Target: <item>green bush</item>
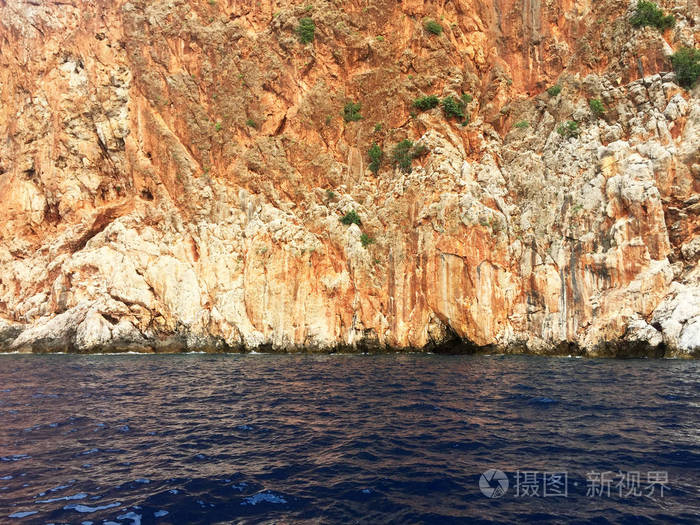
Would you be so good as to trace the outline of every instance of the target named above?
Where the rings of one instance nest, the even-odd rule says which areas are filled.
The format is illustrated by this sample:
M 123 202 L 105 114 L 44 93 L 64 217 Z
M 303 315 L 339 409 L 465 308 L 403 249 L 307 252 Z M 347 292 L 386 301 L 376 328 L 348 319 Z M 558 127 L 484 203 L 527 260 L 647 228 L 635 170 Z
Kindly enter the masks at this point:
M 418 98 L 413 101 L 413 106 L 422 111 L 424 111 L 435 108 L 439 104 L 439 100 L 437 96 L 433 95 Z
M 376 123 L 374 127 L 374 132 L 376 133 L 380 132 L 383 128 L 383 124 L 381 123 Z
M 523 129 L 528 128 L 530 124 L 528 121 L 524 120 L 520 121 L 519 121 L 514 124 L 513 127 L 519 129 Z
M 221 122 L 216 122 L 215 125 L 215 129 L 216 131 L 220 131 L 222 130 L 222 126 Z
M 605 113 L 605 109 L 603 103 L 598 99 L 589 99 L 589 106 L 594 116 L 599 117 Z
M 368 154 L 370 161 L 369 168 L 375 175 L 378 173 L 383 156 L 383 152 L 381 148 L 375 143 L 369 148 Z
M 675 25 L 675 18 L 671 15 L 664 15 L 664 12 L 653 2 L 642 0 L 640 0 L 637 4 L 636 10 L 629 22 L 635 27 L 651 26 L 657 28 L 662 31 Z
M 562 89 L 560 85 L 556 84 L 557 85 L 552 86 L 546 90 L 548 94 L 552 97 L 556 96 L 560 93 Z
M 361 104 L 350 101 L 344 107 L 343 113 L 343 117 L 346 122 L 358 121 L 363 118 L 360 114 Z
M 252 119 L 247 119 L 246 121 L 246 125 L 253 128 L 257 128 L 257 123 Z
M 424 26 L 425 30 L 429 32 L 438 36 L 442 34 L 443 30 L 442 26 L 434 20 L 430 19 L 424 22 Z
M 315 34 L 315 25 L 314 21 L 310 18 L 301 18 L 297 27 L 296 32 L 301 43 L 306 44 L 313 42 Z
M 428 148 L 422 144 L 414 145 L 411 140 L 405 139 L 398 143 L 392 150 L 392 161 L 393 165 L 405 173 L 410 173 L 412 169 L 412 160 L 416 158 L 424 155 L 428 152 Z
M 461 101 L 456 99 L 452 96 L 448 96 L 442 100 L 442 105 L 446 118 L 455 117 L 461 120 L 465 120 L 465 104 Z
M 328 200 L 334 200 L 336 196 L 336 194 L 331 190 L 326 190 L 326 196 Z
M 340 222 L 345 225 L 357 224 L 359 227 L 362 224 L 360 218 L 354 209 L 349 212 L 346 215 L 340 219 Z
M 404 173 L 411 173 L 411 164 L 412 160 L 411 149 L 413 146 L 412 140 L 404 139 L 395 146 L 392 152 L 392 159 L 394 166 L 398 166 Z
M 681 86 L 687 89 L 692 88 L 700 76 L 700 50 L 686 47 L 680 49 L 670 57 L 676 75 L 677 83 Z
M 560 135 L 566 138 L 577 137 L 580 132 L 578 123 L 575 121 L 568 121 L 565 123 L 563 123 L 558 126 L 557 131 Z
M 371 237 L 365 233 L 362 233 L 360 238 L 362 245 L 365 249 L 368 245 L 376 243 L 375 242 L 375 240 Z

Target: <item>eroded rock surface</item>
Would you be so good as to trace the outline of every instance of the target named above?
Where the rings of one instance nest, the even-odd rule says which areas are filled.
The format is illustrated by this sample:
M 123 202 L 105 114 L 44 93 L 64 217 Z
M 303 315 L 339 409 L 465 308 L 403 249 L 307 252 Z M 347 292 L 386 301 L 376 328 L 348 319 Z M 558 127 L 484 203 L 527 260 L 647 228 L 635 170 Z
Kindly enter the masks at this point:
M 491 351 L 610 355 L 700 356 L 700 90 L 684 91 L 675 82 L 668 57 L 677 47 L 699 45 L 700 12 L 696 2 L 659 2 L 677 21 L 673 30 L 633 29 L 628 21 L 635 3 L 624 0 L 455 2 L 389 1 L 73 0 L 69 2 L 0 0 L 0 346 L 16 351 L 308 350 L 367 348 L 431 349 L 456 342 Z M 418 96 L 460 97 L 465 92 L 474 97 L 465 107 L 466 122 L 446 118 L 440 107 L 420 113 L 411 103 Z M 405 138 L 423 147 L 409 174 L 391 165 L 391 149 Z M 315 42 L 303 46 L 294 32 L 301 17 L 315 20 Z M 377 175 L 370 171 L 367 151 L 376 142 L 386 153 Z M 345 122 L 342 109 L 349 100 L 361 103 L 362 120 Z M 578 122 L 578 136 L 564 136 L 556 129 L 568 121 Z M 445 31 L 436 36 L 423 29 L 426 17 L 438 21 Z M 355 209 L 362 224 L 345 225 L 338 219 Z M 607 111 L 593 115 L 588 100 L 601 99 Z M 544 90 L 557 83 L 563 90 L 553 97 Z

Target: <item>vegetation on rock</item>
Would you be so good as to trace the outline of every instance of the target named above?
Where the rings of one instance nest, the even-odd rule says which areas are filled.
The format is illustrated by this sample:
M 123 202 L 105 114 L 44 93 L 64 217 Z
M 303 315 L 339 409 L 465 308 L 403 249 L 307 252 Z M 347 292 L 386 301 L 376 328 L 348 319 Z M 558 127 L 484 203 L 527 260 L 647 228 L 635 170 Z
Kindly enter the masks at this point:
M 412 160 L 411 149 L 413 146 L 412 140 L 404 139 L 395 146 L 392 152 L 392 158 L 393 164 L 406 173 L 410 173 Z
M 465 118 L 465 105 L 463 101 L 457 99 L 452 96 L 448 96 L 441 101 L 442 105 L 446 118 L 454 117 L 464 121 Z
M 371 237 L 367 234 L 366 233 L 362 233 L 360 238 L 362 245 L 365 249 L 368 245 L 373 244 L 375 243 L 375 239 Z
M 359 215 L 353 209 L 340 219 L 340 222 L 345 225 L 357 224 L 359 227 L 362 224 Z
M 560 124 L 557 128 L 557 132 L 562 136 L 566 138 L 577 137 L 580 133 L 578 122 L 569 120 L 565 123 Z
M 675 25 L 675 18 L 671 15 L 664 15 L 664 12 L 658 7 L 656 3 L 644 0 L 640 0 L 637 4 L 635 12 L 629 22 L 635 27 L 653 26 L 662 31 Z
M 561 92 L 562 88 L 559 84 L 555 84 L 557 85 L 552 86 L 546 90 L 548 94 L 552 97 L 556 96 Z
M 683 47 L 671 56 L 671 60 L 676 76 L 677 83 L 684 88 L 689 89 L 693 87 L 700 76 L 700 50 L 692 48 Z
M 439 104 L 439 100 L 437 96 L 433 95 L 428 96 L 416 98 L 413 102 L 413 106 L 422 111 L 424 111 L 435 108 Z
M 422 144 L 418 144 L 414 146 L 413 142 L 407 139 L 405 139 L 396 144 L 392 151 L 392 162 L 394 166 L 399 168 L 403 173 L 410 173 L 412 169 L 412 160 L 424 155 L 428 152 L 428 148 Z
M 598 99 L 589 99 L 589 106 L 591 110 L 595 117 L 601 117 L 605 113 L 605 109 L 603 103 Z
M 299 20 L 299 24 L 296 29 L 296 32 L 301 43 L 306 44 L 313 42 L 315 35 L 315 25 L 314 21 L 310 18 L 306 17 Z
M 359 121 L 363 118 L 360 113 L 361 108 L 361 104 L 350 101 L 344 106 L 343 115 L 344 120 L 347 122 Z
M 523 129 L 529 127 L 529 122 L 525 120 L 522 120 L 517 122 L 512 126 L 515 128 L 519 129 Z
M 427 32 L 440 36 L 442 34 L 443 30 L 442 26 L 434 20 L 430 19 L 424 22 L 424 27 Z
M 373 143 L 368 152 L 370 160 L 369 168 L 374 174 L 378 173 L 383 156 L 383 152 L 381 148 L 376 144 L 378 143 Z

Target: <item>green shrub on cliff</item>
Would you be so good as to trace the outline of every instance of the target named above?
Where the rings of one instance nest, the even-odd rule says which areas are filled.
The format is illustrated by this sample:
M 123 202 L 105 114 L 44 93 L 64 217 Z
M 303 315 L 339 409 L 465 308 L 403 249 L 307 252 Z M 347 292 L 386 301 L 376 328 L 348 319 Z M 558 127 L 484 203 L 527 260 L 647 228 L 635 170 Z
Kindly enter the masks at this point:
M 677 83 L 681 86 L 687 89 L 692 88 L 700 76 L 700 50 L 685 47 L 680 49 L 670 57 L 676 75 Z
M 578 123 L 575 121 L 568 121 L 565 123 L 560 124 L 557 128 L 557 132 L 562 136 L 566 138 L 577 137 L 580 132 Z
M 357 224 L 359 227 L 362 224 L 359 216 L 354 210 L 349 211 L 346 215 L 340 219 L 340 222 L 345 225 Z
M 366 233 L 362 233 L 360 238 L 362 245 L 365 249 L 368 245 L 373 244 L 375 243 L 375 239 L 371 237 L 367 234 Z
M 605 109 L 603 103 L 598 99 L 589 99 L 589 106 L 591 110 L 595 117 L 601 117 L 605 113 Z
M 299 24 L 296 29 L 296 32 L 301 43 L 306 44 L 313 42 L 315 34 L 315 22 L 310 18 L 306 17 L 299 20 Z
M 463 101 L 455 99 L 453 96 L 448 96 L 442 100 L 442 106 L 446 117 L 449 118 L 454 117 L 460 120 L 465 120 L 465 105 Z
M 653 26 L 662 31 L 675 25 L 675 18 L 671 15 L 664 15 L 664 12 L 653 2 L 644 0 L 640 0 L 637 4 L 635 12 L 629 22 L 635 27 Z
M 361 108 L 361 104 L 350 101 L 344 107 L 343 113 L 343 117 L 346 122 L 358 121 L 363 118 L 360 113 Z
M 404 173 L 410 173 L 412 160 L 411 149 L 413 145 L 412 141 L 405 139 L 398 143 L 394 148 L 392 152 L 392 160 L 395 167 L 399 167 Z
M 405 139 L 396 144 L 392 151 L 392 162 L 394 166 L 399 168 L 403 173 L 410 173 L 412 169 L 412 160 L 426 154 L 429 150 L 425 145 L 421 144 L 414 145 L 412 141 Z
M 434 20 L 430 19 L 424 22 L 424 29 L 430 33 L 440 36 L 442 34 L 443 30 L 442 26 Z
M 556 84 L 557 85 L 552 86 L 546 90 L 548 94 L 552 97 L 556 96 L 560 93 L 562 89 L 560 85 Z
M 413 106 L 422 111 L 429 110 L 435 108 L 439 104 L 439 100 L 437 96 L 433 95 L 428 96 L 416 98 L 413 102 Z
M 375 142 L 369 149 L 368 154 L 370 161 L 369 168 L 375 175 L 378 173 L 383 156 L 383 152 L 381 148 Z
M 523 129 L 528 128 L 530 124 L 529 123 L 527 120 L 521 120 L 523 121 L 519 121 L 514 124 L 513 125 L 514 128 L 519 129 Z

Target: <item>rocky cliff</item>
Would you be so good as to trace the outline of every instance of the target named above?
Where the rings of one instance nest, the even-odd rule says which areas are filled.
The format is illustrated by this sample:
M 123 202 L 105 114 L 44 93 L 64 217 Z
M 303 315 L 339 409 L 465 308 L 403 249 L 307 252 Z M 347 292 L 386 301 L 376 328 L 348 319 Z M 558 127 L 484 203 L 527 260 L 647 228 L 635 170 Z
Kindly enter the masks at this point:
M 678 48 L 699 46 L 700 9 L 694 0 L 658 2 L 677 21 L 672 29 L 631 26 L 636 1 L 620 0 L 303 0 L 0 0 L 0 346 L 12 351 L 399 349 L 479 349 L 491 351 L 608 355 L 700 356 L 700 90 L 679 87 L 669 57 Z M 436 95 L 439 105 L 422 111 L 413 100 Z M 312 40 L 302 44 L 301 19 L 312 19 Z M 374 143 L 384 152 L 372 166 L 367 152 Z

